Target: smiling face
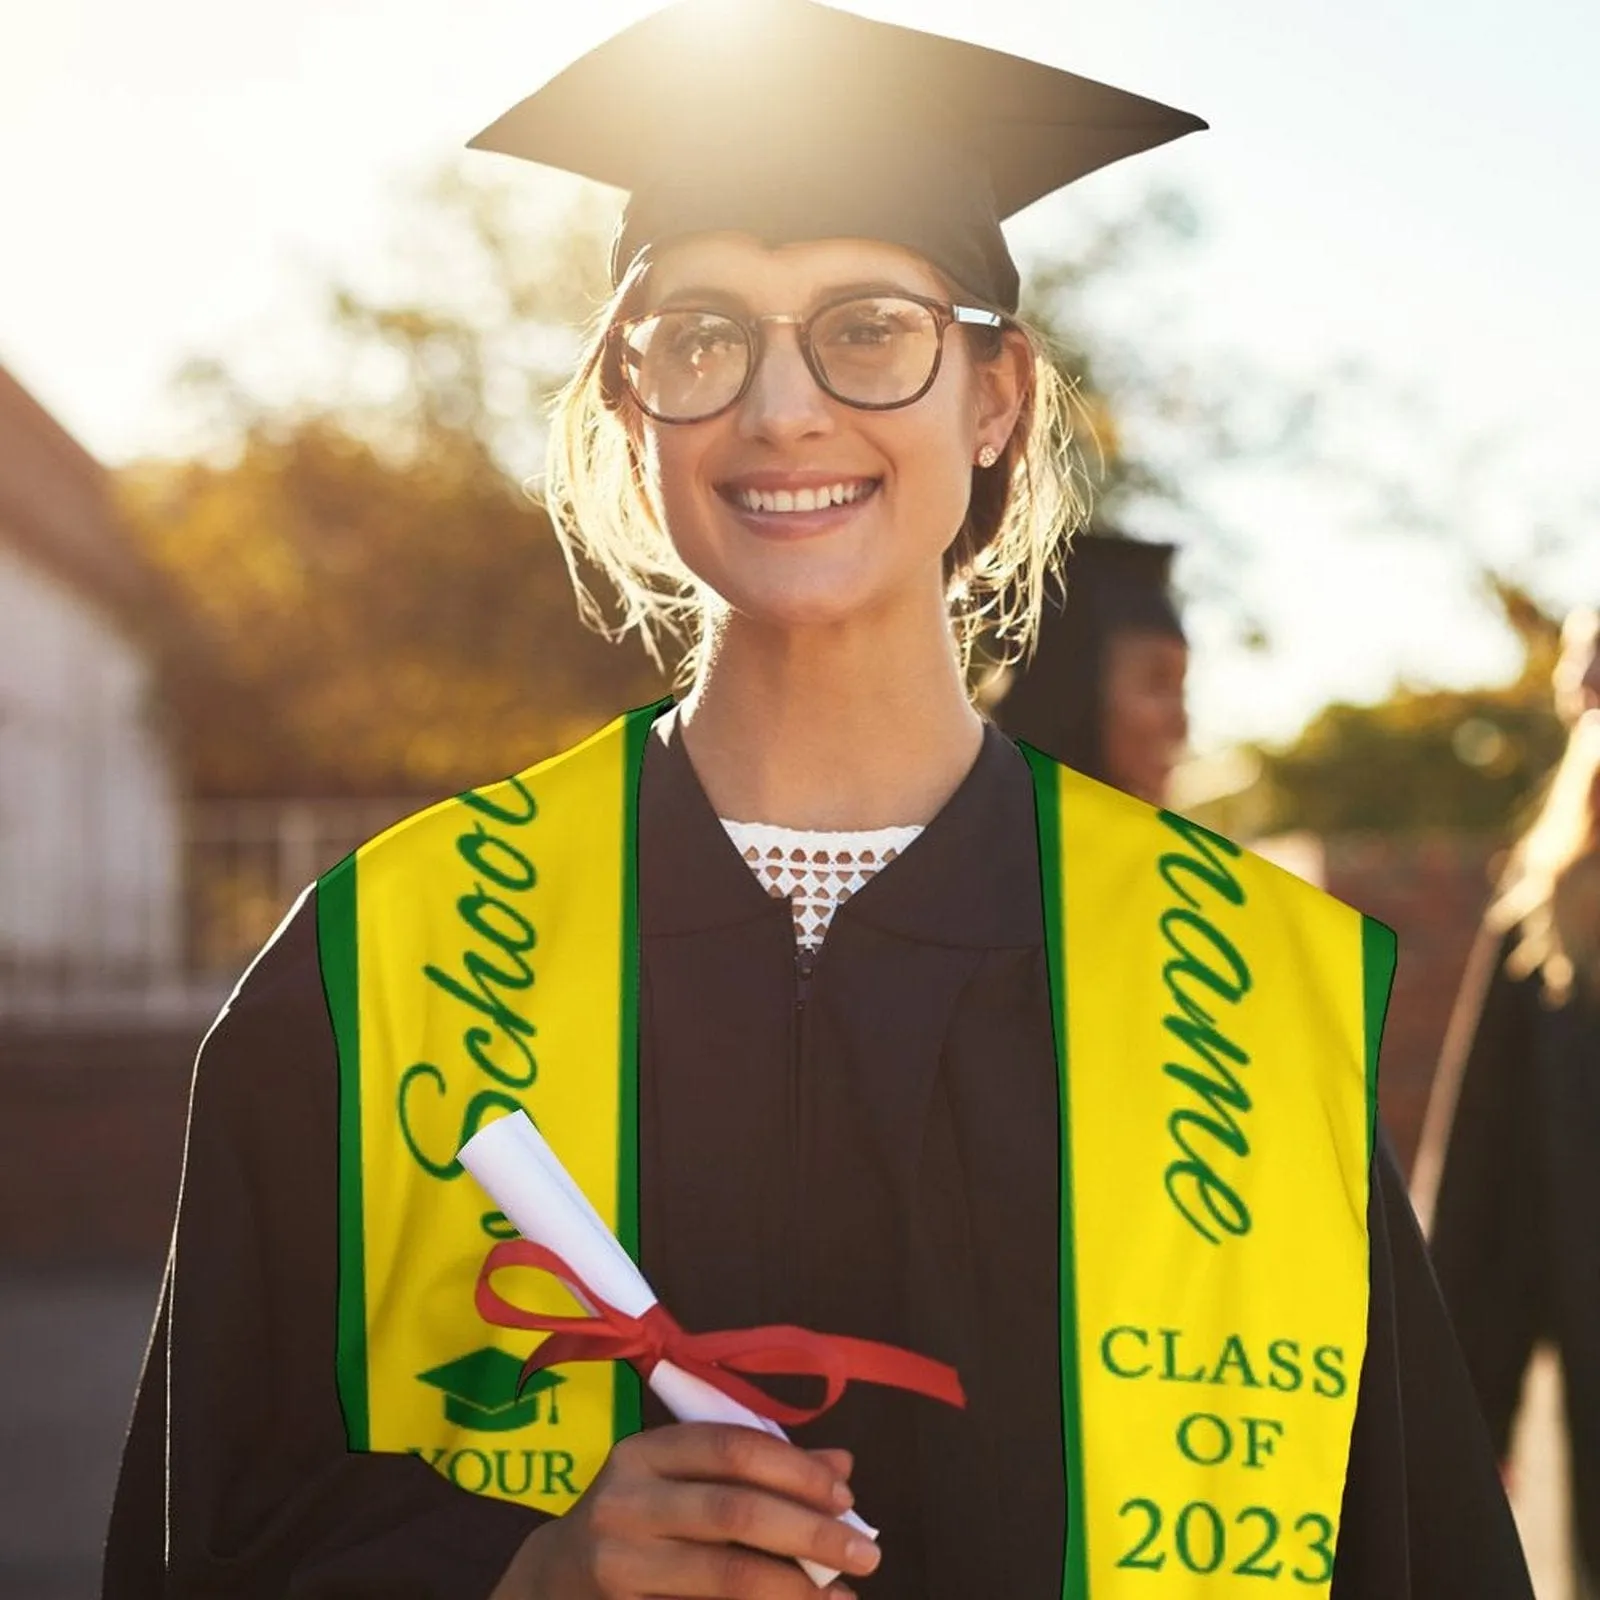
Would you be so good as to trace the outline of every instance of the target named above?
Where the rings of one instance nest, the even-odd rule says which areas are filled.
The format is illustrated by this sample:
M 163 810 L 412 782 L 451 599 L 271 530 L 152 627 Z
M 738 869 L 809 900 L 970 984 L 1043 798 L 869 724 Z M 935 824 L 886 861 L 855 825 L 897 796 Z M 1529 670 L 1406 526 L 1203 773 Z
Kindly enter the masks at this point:
M 974 461 L 983 445 L 1003 449 L 1020 409 L 1030 359 L 1024 340 L 1008 333 L 999 359 L 977 361 L 959 329 L 944 331 L 939 374 L 923 397 L 899 409 L 872 411 L 852 407 L 825 394 L 805 362 L 793 324 L 766 323 L 762 356 L 741 400 L 718 416 L 692 423 L 662 423 L 630 407 L 630 418 L 651 492 L 672 543 L 684 564 L 738 616 L 781 630 L 834 625 L 905 606 L 942 619 L 946 603 L 942 558 L 968 512 Z M 641 311 L 681 308 L 726 311 L 744 317 L 804 315 L 848 295 L 908 293 L 948 303 L 950 291 L 919 256 L 885 243 L 835 239 L 769 248 L 743 235 L 706 235 L 668 246 L 651 266 Z

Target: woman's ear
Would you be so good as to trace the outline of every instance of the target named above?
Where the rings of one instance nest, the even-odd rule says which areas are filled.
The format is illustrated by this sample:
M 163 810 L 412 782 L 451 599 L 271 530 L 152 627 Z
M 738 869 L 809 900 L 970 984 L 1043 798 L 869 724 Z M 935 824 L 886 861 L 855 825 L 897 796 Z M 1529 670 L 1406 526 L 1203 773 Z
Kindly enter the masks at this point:
M 976 404 L 976 435 L 974 451 L 986 446 L 998 454 L 1003 453 L 1016 425 L 1033 380 L 1033 352 L 1025 334 L 1009 327 L 1002 332 L 1000 350 L 992 359 L 975 361 L 974 368 Z

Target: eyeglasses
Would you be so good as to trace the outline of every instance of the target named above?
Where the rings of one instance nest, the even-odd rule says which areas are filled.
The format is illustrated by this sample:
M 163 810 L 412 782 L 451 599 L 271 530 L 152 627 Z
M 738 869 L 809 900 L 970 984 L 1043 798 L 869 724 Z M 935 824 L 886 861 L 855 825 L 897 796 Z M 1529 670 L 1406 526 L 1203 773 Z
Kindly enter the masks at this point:
M 614 323 L 609 335 L 617 369 L 631 397 L 652 419 L 671 424 L 704 421 L 733 407 L 745 395 L 764 352 L 765 329 L 768 324 L 793 325 L 805 364 L 821 388 L 832 398 L 858 409 L 885 410 L 911 405 L 930 389 L 940 369 L 945 332 L 952 323 L 999 331 L 1005 320 L 998 312 L 905 294 L 854 296 L 824 304 L 807 315 L 773 314 L 747 318 L 716 310 L 673 307 Z

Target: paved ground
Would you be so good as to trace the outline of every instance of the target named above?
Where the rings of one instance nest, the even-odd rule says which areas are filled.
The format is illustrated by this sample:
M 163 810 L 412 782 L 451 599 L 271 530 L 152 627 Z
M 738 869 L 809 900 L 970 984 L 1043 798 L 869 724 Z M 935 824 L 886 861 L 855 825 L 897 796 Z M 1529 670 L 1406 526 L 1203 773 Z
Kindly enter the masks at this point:
M 0 1273 L 0 1600 L 91 1600 L 98 1592 L 101 1542 L 128 1413 L 156 1296 L 157 1276 L 149 1271 Z
M 131 1397 L 158 1288 L 154 1272 L 81 1271 L 73 1273 L 0 1273 L 0 1600 L 93 1600 L 97 1593 L 101 1542 Z M 1532 1371 L 1516 1448 L 1513 1501 L 1541 1600 L 1575 1600 L 1566 1561 L 1567 1539 L 1563 1443 L 1558 1423 L 1559 1375 L 1553 1360 L 1541 1359 Z

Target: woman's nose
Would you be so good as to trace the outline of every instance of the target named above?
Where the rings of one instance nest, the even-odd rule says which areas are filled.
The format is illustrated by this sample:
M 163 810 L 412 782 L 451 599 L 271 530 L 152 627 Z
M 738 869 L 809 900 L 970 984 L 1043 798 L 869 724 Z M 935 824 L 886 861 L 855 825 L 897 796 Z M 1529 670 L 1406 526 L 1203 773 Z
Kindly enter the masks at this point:
M 757 357 L 757 366 L 739 409 L 740 432 L 754 438 L 785 439 L 804 437 L 830 430 L 833 421 L 827 398 L 807 366 L 794 328 L 784 325 L 769 328 Z

